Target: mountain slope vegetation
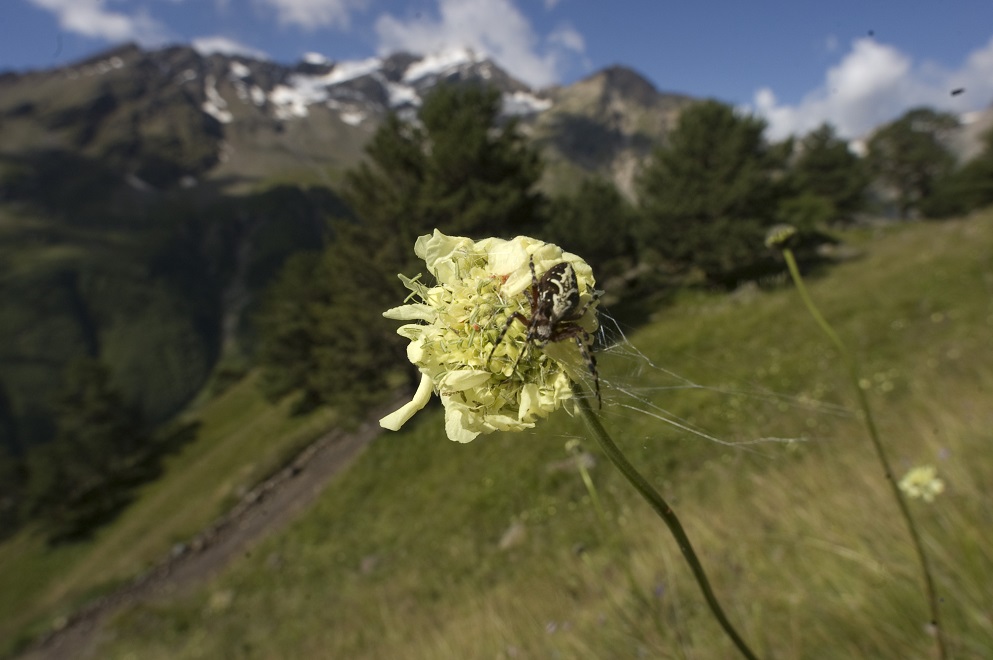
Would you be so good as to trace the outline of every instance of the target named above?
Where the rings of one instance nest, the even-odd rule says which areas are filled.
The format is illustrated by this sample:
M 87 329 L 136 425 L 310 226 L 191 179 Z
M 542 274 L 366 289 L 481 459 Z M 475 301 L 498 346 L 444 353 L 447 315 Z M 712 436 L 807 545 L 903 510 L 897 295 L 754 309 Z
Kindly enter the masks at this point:
M 590 469 L 608 518 L 601 522 L 564 445 L 584 433 L 566 414 L 525 434 L 489 436 L 463 447 L 446 441 L 440 413 L 432 411 L 406 431 L 381 437 L 304 518 L 192 597 L 166 606 L 142 607 L 121 618 L 107 653 L 150 657 L 246 654 L 255 656 L 474 657 L 503 654 L 608 657 L 687 655 L 732 656 L 660 523 L 605 461 Z M 700 296 L 673 307 L 601 357 L 606 424 L 643 472 L 675 503 L 734 618 L 765 657 L 904 657 L 928 654 L 927 610 L 912 551 L 857 417 L 843 368 L 789 287 L 748 297 Z M 863 379 L 879 415 L 881 430 L 901 473 L 917 464 L 934 464 L 948 489 L 934 504 L 911 501 L 935 565 L 944 623 L 956 655 L 981 657 L 993 650 L 993 625 L 981 622 L 993 562 L 984 501 L 993 466 L 985 449 L 991 422 L 986 394 L 993 380 L 988 344 L 993 276 L 993 214 L 966 221 L 900 228 L 870 236 L 848 235 L 864 255 L 814 283 L 812 294 L 863 359 Z M 661 414 L 701 433 L 688 433 L 658 420 Z
M 68 607 L 128 574 L 97 571 L 63 582 L 45 567 L 86 557 L 109 535 L 125 546 L 127 535 L 110 514 L 155 526 L 157 514 L 140 517 L 148 480 L 165 468 L 164 489 L 179 462 L 198 474 L 206 464 L 240 485 L 266 476 L 251 463 L 261 438 L 241 422 L 277 419 L 262 467 L 271 470 L 307 437 L 289 429 L 354 422 L 415 374 L 397 365 L 404 352 L 382 310 L 399 303 L 397 272 L 415 276 L 421 267 L 409 250 L 415 236 L 434 230 L 478 236 L 526 233 L 553 240 L 593 262 L 619 323 L 645 323 L 642 353 L 611 324 L 605 366 L 617 360 L 612 415 L 633 438 L 648 437 L 668 412 L 697 435 L 667 447 L 665 460 L 638 450 L 657 475 L 684 469 L 692 476 L 715 459 L 690 441 L 756 441 L 720 459 L 765 475 L 783 446 L 805 457 L 841 427 L 847 398 L 828 381 L 808 386 L 800 376 L 830 372 L 831 358 L 797 344 L 757 288 L 777 281 L 783 268 L 760 237 L 774 223 L 789 221 L 802 230 L 801 262 L 814 274 L 860 242 L 882 255 L 890 246 L 849 227 L 838 239 L 826 233 L 885 211 L 887 183 L 877 174 L 889 158 L 917 168 L 923 159 L 877 153 L 869 171 L 827 125 L 802 141 L 766 142 L 763 122 L 715 101 L 698 102 L 660 93 L 629 69 L 613 68 L 572 86 L 535 94 L 467 51 L 450 60 L 398 56 L 359 63 L 304 63 L 293 68 L 239 57 L 203 56 L 180 46 L 150 53 L 129 46 L 64 69 L 1 77 L 0 127 L 17 137 L 0 144 L 0 326 L 6 340 L 0 351 L 0 534 L 14 563 L 35 552 L 19 576 L 25 604 L 13 628 L 42 626 L 52 607 Z M 547 551 L 556 513 L 581 510 L 583 498 L 568 459 L 527 450 L 505 466 L 495 454 L 484 454 L 511 475 L 530 475 L 510 502 L 485 489 L 435 508 L 468 527 L 480 524 L 515 548 L 522 534 L 551 534 L 527 556 L 540 564 Z M 889 310 L 891 328 L 953 318 L 935 271 L 933 281 L 906 270 L 908 264 L 945 254 L 896 250 L 861 274 L 860 294 L 838 301 L 843 318 L 873 319 L 877 310 Z M 935 133 L 923 136 L 948 163 L 899 210 L 913 216 L 939 208 L 966 212 L 988 202 L 990 145 L 971 165 L 960 169 Z M 469 534 L 456 552 L 490 557 L 482 573 L 455 556 L 451 565 L 474 590 L 517 575 L 484 538 Z M 727 347 L 753 346 L 765 334 L 798 352 L 797 362 L 769 349 L 768 368 L 749 363 L 754 376 L 731 376 L 742 357 Z M 246 403 L 242 411 L 226 408 L 225 430 L 209 432 L 228 461 L 215 465 L 195 434 L 227 394 Z M 897 367 L 881 367 L 862 382 L 893 398 L 905 370 L 910 384 L 925 376 L 896 353 Z M 383 527 L 365 530 L 378 545 L 417 544 L 383 511 Z M 691 336 L 678 327 L 652 333 L 672 303 L 676 316 L 703 320 Z M 944 226 L 975 242 L 982 259 L 986 220 Z M 869 325 L 852 330 L 853 337 L 883 354 L 904 340 L 874 338 Z M 157 529 L 147 553 L 189 533 L 168 523 Z M 680 363 L 673 353 L 678 349 L 714 360 L 721 370 Z M 362 575 L 373 574 L 383 558 L 371 549 L 357 559 Z M 219 508 L 215 483 L 199 490 L 211 517 Z M 719 338 L 706 321 L 711 313 L 738 333 Z M 549 488 L 549 501 L 533 511 L 520 499 Z M 614 553 L 615 535 L 576 541 Z M 912 238 L 943 229 L 935 226 L 886 230 Z M 430 601 L 435 588 L 419 586 L 400 600 Z M 738 319 L 729 300 L 768 311 Z M 895 292 L 890 267 L 918 288 Z M 365 653 L 362 639 L 344 640 L 340 653 Z M 443 571 L 424 570 L 422 584 L 448 579 Z M 434 502 L 392 493 L 430 513 Z M 879 290 L 906 307 L 868 301 Z M 45 521 L 71 523 L 42 539 Z M 959 282 L 987 275 L 953 267 Z M 644 387 L 676 392 L 663 404 Z M 776 430 L 781 419 L 795 422 L 802 410 L 805 425 Z M 239 460 L 238 428 L 252 444 Z M 375 470 L 364 477 L 363 494 L 374 491 Z M 350 551 L 328 545 L 326 551 L 353 561 Z M 672 363 L 689 381 L 655 367 Z M 426 454 L 443 472 L 449 458 Z M 383 466 L 397 459 L 373 451 Z M 260 382 L 271 402 L 258 400 Z M 864 306 L 856 316 L 847 299 Z M 715 294 L 739 288 L 728 300 Z
M 305 516 L 191 596 L 137 608 L 118 618 L 100 656 L 176 657 L 222 656 L 473 657 L 504 654 L 615 657 L 635 654 L 721 657 L 731 655 L 660 523 L 614 471 L 593 452 L 584 459 L 607 517 L 601 521 L 565 443 L 584 434 L 565 413 L 527 434 L 488 436 L 466 446 L 446 441 L 440 411 L 428 410 L 401 433 L 383 435 Z M 600 360 L 605 423 L 637 465 L 677 508 L 737 626 L 762 655 L 781 657 L 904 657 L 927 654 L 926 609 L 913 556 L 855 412 L 845 372 L 790 287 L 735 294 L 689 294 L 628 337 L 615 334 Z M 990 424 L 986 393 L 993 382 L 993 365 L 985 348 L 992 314 L 993 214 L 988 212 L 966 220 L 846 232 L 841 237 L 861 255 L 812 282 L 812 296 L 863 360 L 863 378 L 898 470 L 934 463 L 947 489 L 933 504 L 911 501 L 933 559 L 946 629 L 956 656 L 982 657 L 993 650 L 993 627 L 981 620 L 993 564 L 989 526 L 983 523 L 987 484 L 993 476 L 986 445 Z M 153 488 L 165 489 L 185 473 L 177 468 Z M 207 445 L 197 440 L 179 456 L 198 454 Z

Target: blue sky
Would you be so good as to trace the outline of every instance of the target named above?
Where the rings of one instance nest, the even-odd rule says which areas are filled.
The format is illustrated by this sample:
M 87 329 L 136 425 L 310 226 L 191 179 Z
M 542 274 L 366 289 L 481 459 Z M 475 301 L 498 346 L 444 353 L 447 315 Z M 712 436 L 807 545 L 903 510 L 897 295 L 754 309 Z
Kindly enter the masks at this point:
M 917 0 L 838 0 L 834 2 L 644 0 L 637 2 L 594 0 L 3 0 L 0 15 L 0 70 L 42 68 L 65 64 L 118 42 L 134 40 L 148 47 L 190 42 L 203 50 L 239 51 L 291 64 L 307 52 L 318 52 L 334 60 L 359 59 L 400 50 L 427 52 L 464 45 L 490 56 L 517 77 L 537 87 L 573 81 L 617 62 L 635 68 L 662 90 L 721 99 L 766 117 L 771 138 L 806 132 L 823 121 L 831 121 L 845 136 L 854 137 L 922 103 L 961 114 L 987 107 L 993 102 L 993 2 L 989 0 L 951 0 L 945 3 Z

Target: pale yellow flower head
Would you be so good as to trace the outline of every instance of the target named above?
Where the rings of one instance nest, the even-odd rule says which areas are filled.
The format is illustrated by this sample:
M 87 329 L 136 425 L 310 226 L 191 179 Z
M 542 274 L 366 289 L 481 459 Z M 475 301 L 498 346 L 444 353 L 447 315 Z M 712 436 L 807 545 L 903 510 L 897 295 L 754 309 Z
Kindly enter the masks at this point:
M 945 484 L 936 474 L 936 468 L 931 465 L 913 467 L 899 482 L 899 487 L 908 497 L 916 499 L 920 498 L 927 502 L 932 502 L 936 496 L 944 491 Z
M 440 396 L 446 412 L 446 432 L 453 441 L 468 442 L 485 432 L 526 430 L 572 397 L 571 379 L 584 378 L 585 362 L 575 341 L 551 342 L 542 348 L 526 346 L 524 325 L 515 320 L 494 352 L 494 344 L 510 315 L 516 311 L 531 317 L 525 291 L 533 284 L 529 265 L 532 259 L 538 276 L 562 261 L 572 264 L 579 285 L 581 307 L 592 301 L 579 324 L 590 334 L 597 329 L 592 269 L 581 258 L 540 240 L 522 236 L 509 240 L 490 238 L 479 241 L 435 233 L 417 238 L 414 254 L 423 259 L 437 283 L 433 286 L 399 275 L 412 294 L 409 303 L 384 312 L 387 318 L 415 322 L 399 327 L 398 333 L 410 340 L 406 354 L 423 376 L 413 400 L 379 422 L 386 429 L 397 430 L 430 400 L 432 391 Z

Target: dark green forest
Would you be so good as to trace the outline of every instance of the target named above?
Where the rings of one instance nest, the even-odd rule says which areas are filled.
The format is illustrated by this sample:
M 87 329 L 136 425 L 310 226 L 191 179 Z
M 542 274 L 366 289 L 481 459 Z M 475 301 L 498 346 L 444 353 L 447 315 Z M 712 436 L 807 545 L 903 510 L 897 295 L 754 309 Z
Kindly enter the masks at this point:
M 616 309 L 631 324 L 683 287 L 730 288 L 782 272 L 783 267 L 762 241 L 771 226 L 788 221 L 809 238 L 808 265 L 817 258 L 813 248 L 831 227 L 882 216 L 942 218 L 993 203 L 993 133 L 975 160 L 958 164 L 940 139 L 956 119 L 925 108 L 913 110 L 875 133 L 866 158 L 859 158 L 828 124 L 799 139 L 769 144 L 763 121 L 714 100 L 693 104 L 639 173 L 635 200 L 623 195 L 610 180 L 592 177 L 552 193 L 542 188 L 543 159 L 513 121 L 500 118 L 500 93 L 477 85 L 442 86 L 425 99 L 414 122 L 391 114 L 368 142 L 364 160 L 334 186 L 275 184 L 233 196 L 220 185 L 149 193 L 124 184 L 112 163 L 54 150 L 0 161 L 0 337 L 0 528 L 9 533 L 30 519 L 41 523 L 55 542 L 83 535 L 126 504 L 133 487 L 155 476 L 158 460 L 196 429 L 178 429 L 169 422 L 199 393 L 214 391 L 256 368 L 264 389 L 272 401 L 292 396 L 299 411 L 329 404 L 356 421 L 368 407 L 411 383 L 402 341 L 381 314 L 405 295 L 396 273 L 414 275 L 422 270 L 411 250 L 415 237 L 433 230 L 476 237 L 530 234 L 559 244 L 589 260 Z

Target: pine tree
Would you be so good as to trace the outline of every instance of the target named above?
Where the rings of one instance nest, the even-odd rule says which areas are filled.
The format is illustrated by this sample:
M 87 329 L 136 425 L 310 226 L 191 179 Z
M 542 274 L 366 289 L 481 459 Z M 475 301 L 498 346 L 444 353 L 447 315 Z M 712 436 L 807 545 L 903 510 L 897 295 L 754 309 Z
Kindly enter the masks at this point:
M 582 182 L 575 194 L 559 196 L 552 201 L 549 208 L 549 220 L 545 228 L 547 239 L 570 251 L 581 255 L 592 267 L 599 281 L 621 273 L 633 266 L 637 258 L 636 240 L 633 235 L 636 224 L 636 211 L 611 181 L 603 179 L 590 179 Z
M 24 477 L 23 462 L 11 452 L 7 446 L 0 444 L 0 542 L 19 527 L 20 519 L 20 512 Z
M 316 344 L 318 328 L 311 310 L 315 305 L 330 303 L 332 284 L 318 270 L 321 255 L 317 253 L 302 253 L 289 258 L 285 263 L 279 275 L 265 292 L 260 314 L 256 317 L 256 329 L 261 337 L 256 358 L 263 364 L 273 366 L 262 371 L 262 388 L 268 399 L 277 400 L 297 390 L 303 393 L 301 409 L 309 407 L 319 398 L 309 385 L 314 364 L 313 351 Z
M 28 479 L 24 496 L 28 515 L 42 521 L 53 541 L 75 537 L 85 533 L 121 508 L 130 498 L 130 489 L 144 473 L 147 447 L 140 416 L 136 408 L 126 403 L 118 390 L 111 384 L 109 371 L 102 363 L 90 358 L 73 360 L 67 368 L 64 390 L 56 403 L 57 431 L 55 439 L 31 452 L 28 457 Z
M 789 181 L 794 197 L 793 206 L 803 206 L 809 209 L 813 205 L 820 206 L 816 222 L 797 222 L 789 217 L 783 217 L 785 221 L 800 225 L 816 224 L 820 222 L 848 222 L 865 207 L 869 176 L 864 162 L 849 149 L 846 141 L 839 138 L 831 125 L 825 123 L 804 137 L 799 145 L 798 152 L 789 174 Z
M 420 114 L 430 146 L 424 201 L 426 214 L 436 227 L 450 234 L 481 235 L 511 235 L 524 232 L 535 226 L 544 198 L 535 188 L 541 175 L 541 162 L 537 151 L 529 145 L 518 129 L 516 119 L 502 123 L 499 116 L 501 104 L 499 91 L 476 86 L 461 87 L 443 86 L 427 98 Z
M 765 229 L 776 221 L 775 211 L 784 192 L 774 176 L 784 167 L 778 151 L 770 148 L 763 138 L 765 123 L 759 118 L 738 114 L 730 106 L 714 101 L 705 101 L 686 109 L 666 145 L 657 150 L 637 181 L 639 200 L 644 222 L 640 232 L 645 246 L 666 261 L 679 267 L 698 269 L 712 282 L 732 282 L 738 273 L 754 265 L 760 259 Z
M 964 214 L 976 209 L 993 204 L 993 129 L 983 135 L 983 149 L 981 153 L 948 176 L 937 181 L 930 197 L 922 202 L 920 209 L 925 216 L 933 218 L 951 217 Z
M 16 529 L 20 521 L 20 514 L 24 477 L 24 467 L 9 398 L 4 382 L 0 380 L 0 541 Z
M 951 114 L 938 112 L 929 108 L 915 108 L 878 130 L 869 140 L 869 164 L 874 174 L 895 196 L 899 218 L 907 218 L 931 196 L 940 181 L 952 173 L 955 165 L 955 158 L 943 141 L 947 134 L 958 126 L 958 120 Z
M 960 193 L 965 201 L 967 211 L 993 204 L 993 130 L 989 130 L 983 137 L 984 149 L 980 154 L 966 164 L 959 173 L 958 177 Z
M 518 131 L 516 121 L 500 122 L 500 92 L 475 85 L 462 86 L 442 85 L 425 99 L 416 125 L 391 116 L 367 147 L 368 160 L 346 175 L 345 197 L 363 226 L 396 234 L 399 243 L 409 246 L 417 236 L 437 228 L 448 234 L 513 234 L 535 225 L 544 199 L 535 189 L 542 170 L 539 156 Z

